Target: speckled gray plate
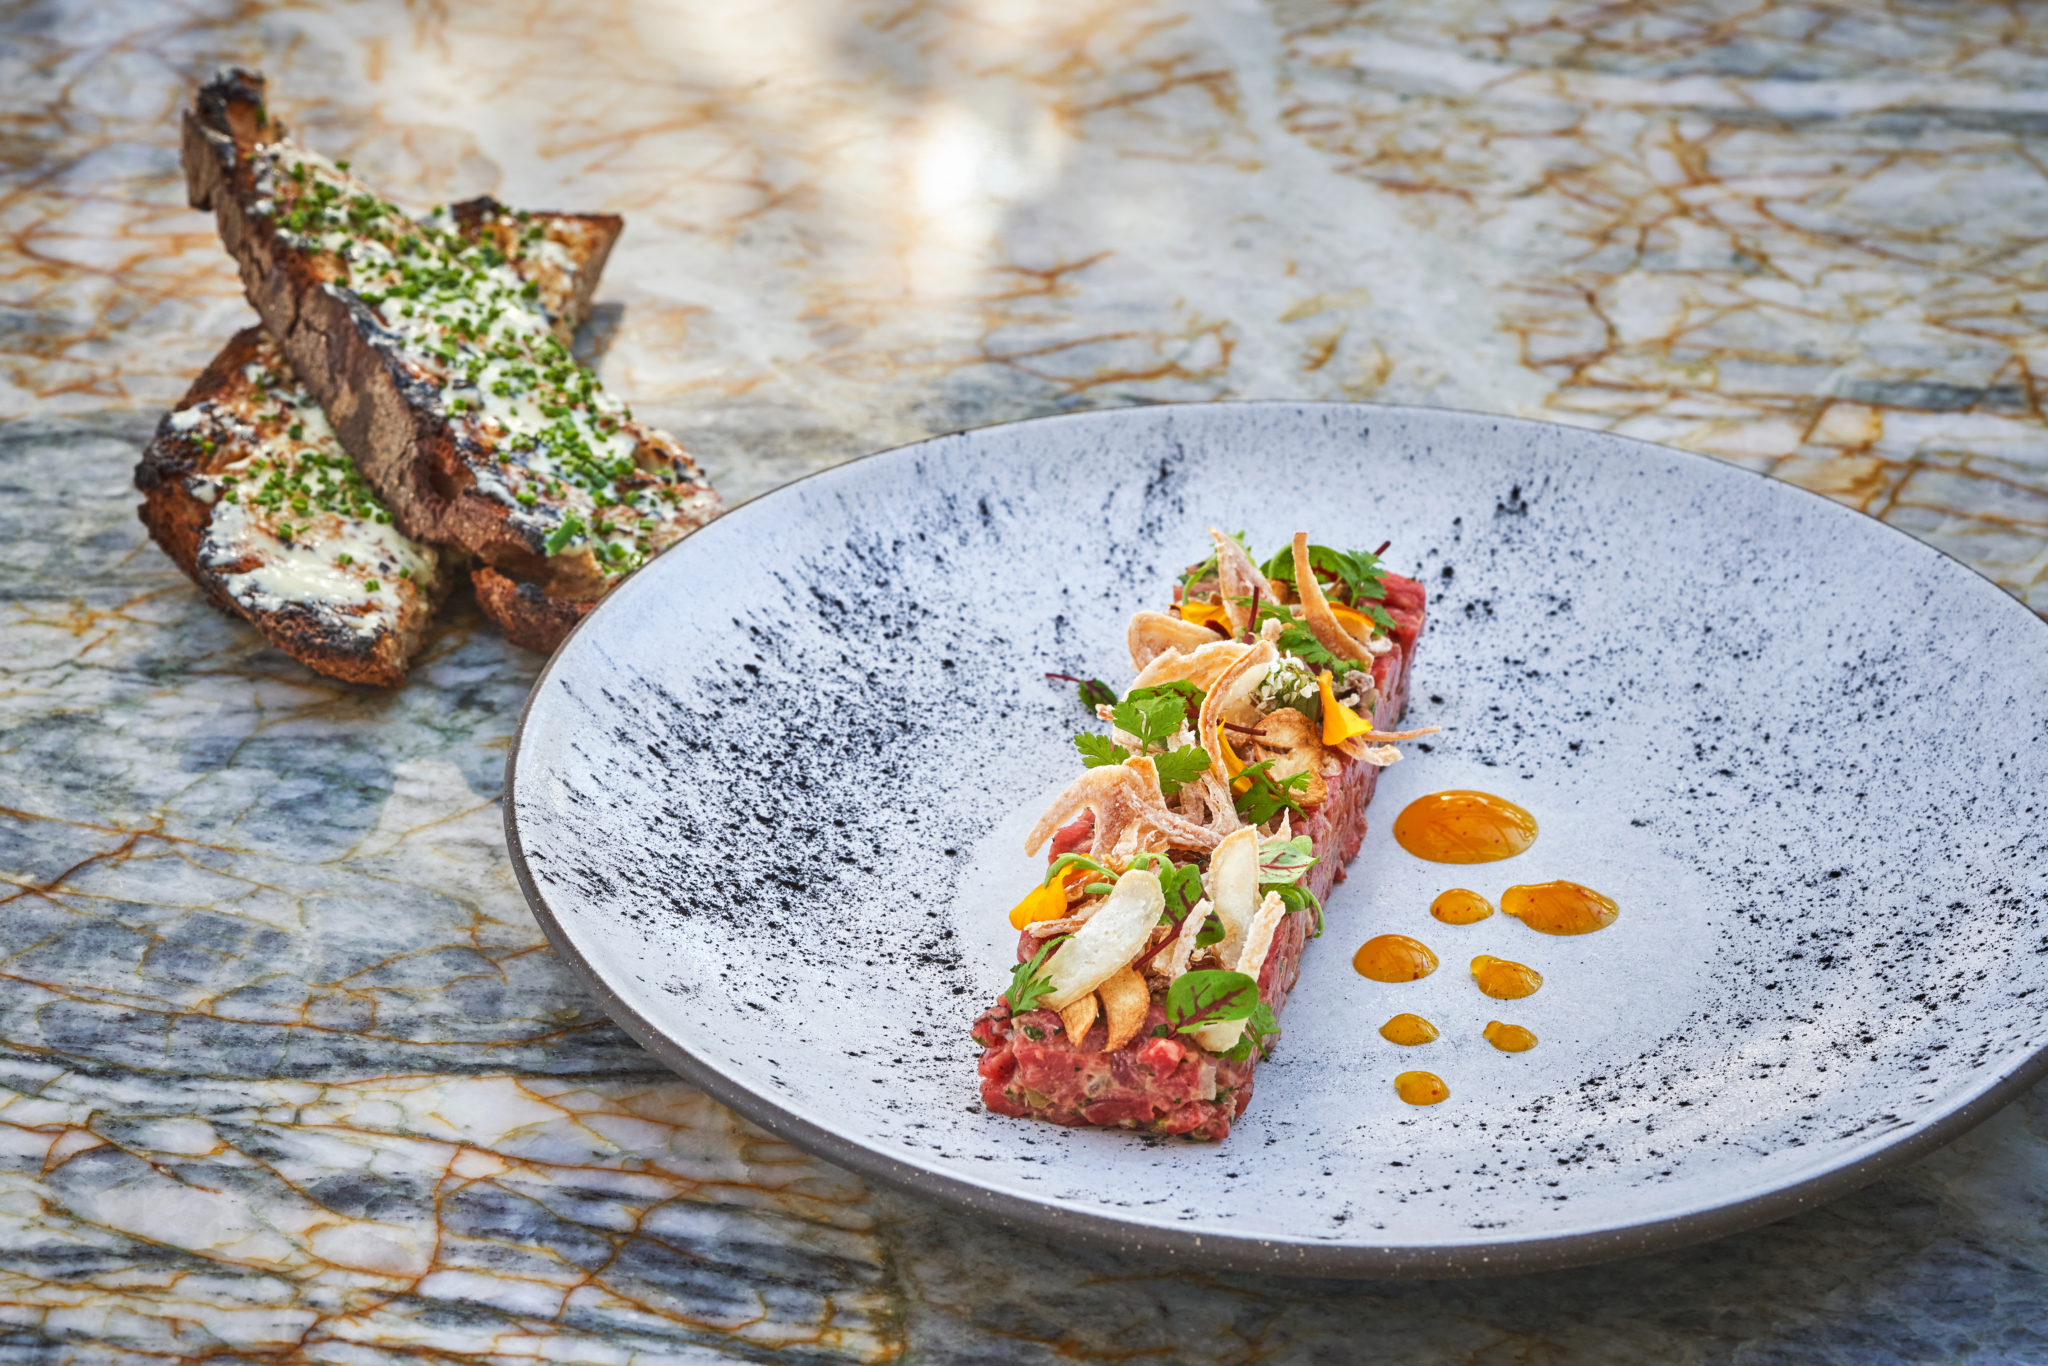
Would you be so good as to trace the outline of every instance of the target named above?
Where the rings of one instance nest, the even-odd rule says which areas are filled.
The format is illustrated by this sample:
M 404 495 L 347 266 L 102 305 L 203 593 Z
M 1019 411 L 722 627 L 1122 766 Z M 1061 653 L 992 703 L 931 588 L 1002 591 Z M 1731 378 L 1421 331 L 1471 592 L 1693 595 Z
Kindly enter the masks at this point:
M 1064 416 L 942 438 L 837 468 L 739 508 L 663 556 L 606 600 L 560 651 L 533 692 L 508 776 L 507 831 L 534 912 L 620 1022 L 679 1072 L 772 1131 L 871 1176 L 1008 1222 L 1162 1258 L 1324 1274 L 1456 1274 L 1562 1265 L 1673 1245 L 1761 1222 L 1831 1197 L 1962 1132 L 2044 1071 L 2048 989 L 2048 628 L 2018 603 L 1936 551 L 1816 496 L 1701 458 L 1591 432 L 1448 412 L 1354 406 L 1207 405 Z M 1222 1145 L 1065 1130 L 983 1112 L 967 1026 L 1006 981 L 1014 940 L 1004 913 L 1037 876 L 1020 837 L 1047 797 L 1079 770 L 1067 739 L 1087 718 L 1045 669 L 1127 678 L 1123 623 L 1201 552 L 1212 521 L 1273 547 L 1299 526 L 1337 544 L 1377 545 L 1433 594 L 1410 717 L 1448 730 L 1384 776 L 1364 850 L 1334 897 L 1248 1114 Z M 1467 785 L 1506 794 L 1538 813 L 1542 838 L 1519 859 L 1469 869 L 1422 863 L 1390 840 L 1393 814 L 1419 793 Z M 1558 940 L 1503 917 L 1456 929 L 1426 915 L 1435 892 L 1563 877 L 1602 888 L 1624 907 L 1610 931 Z M 1358 943 L 1386 930 L 1418 935 L 1444 959 L 1433 978 L 1399 987 L 1365 981 L 1348 964 Z M 1521 1003 L 1482 998 L 1463 965 L 1482 951 L 1538 966 L 1546 987 Z M 1439 1072 L 1452 1097 L 1428 1110 L 1401 1105 L 1390 1079 L 1411 1066 Z M 1441 1025 L 1439 1043 L 1397 1050 L 1375 1028 L 1406 1009 Z M 1480 1038 L 1493 1017 L 1533 1027 L 1539 1048 L 1505 1056 Z

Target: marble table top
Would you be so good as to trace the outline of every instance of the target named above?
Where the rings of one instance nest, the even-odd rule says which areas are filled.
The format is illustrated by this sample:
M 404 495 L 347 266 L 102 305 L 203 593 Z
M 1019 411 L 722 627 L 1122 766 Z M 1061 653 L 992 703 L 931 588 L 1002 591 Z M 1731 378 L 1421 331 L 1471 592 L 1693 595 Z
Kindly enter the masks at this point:
M 1508 1281 L 1343 1284 L 1190 1273 L 1018 1238 L 863 1182 L 770 1138 L 667 1075 L 605 1020 L 547 949 L 510 878 L 497 803 L 507 738 L 537 666 L 459 605 L 404 691 L 379 695 L 315 678 L 215 612 L 140 532 L 128 472 L 158 413 L 249 314 L 207 219 L 182 204 L 174 120 L 193 82 L 223 60 L 261 66 L 306 139 L 417 204 L 488 191 L 521 206 L 618 210 L 629 220 L 582 344 L 615 390 L 688 442 L 732 501 L 857 453 L 960 427 L 1093 405 L 1248 396 L 1416 401 L 1586 423 L 1705 451 L 1822 491 L 1929 540 L 2048 612 L 2048 437 L 2037 378 L 2048 362 L 2048 17 L 2026 6 L 1695 0 L 1641 6 L 1459 0 L 1040 0 L 507 3 L 27 0 L 0 10 L 0 1144 L 0 1361 L 1098 1362 L 2043 1360 L 2048 1342 L 2048 1093 L 2034 1092 L 1947 1150 L 1829 1207 L 1683 1253 Z

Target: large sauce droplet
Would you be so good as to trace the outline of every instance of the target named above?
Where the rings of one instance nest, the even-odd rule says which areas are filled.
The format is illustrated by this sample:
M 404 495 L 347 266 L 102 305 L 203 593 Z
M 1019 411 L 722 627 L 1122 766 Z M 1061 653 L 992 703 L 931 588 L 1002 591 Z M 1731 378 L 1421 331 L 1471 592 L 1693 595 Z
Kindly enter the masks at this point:
M 1474 790 L 1451 790 L 1420 797 L 1404 808 L 1395 821 L 1394 834 L 1398 844 L 1415 856 L 1432 862 L 1465 864 L 1490 862 L 1513 857 L 1530 847 L 1537 835 L 1537 821 L 1528 811 L 1500 797 Z
M 1525 1027 L 1492 1021 L 1485 1026 L 1483 1036 L 1498 1049 L 1504 1052 L 1516 1053 L 1531 1050 L 1538 1044 L 1537 1036 Z
M 1482 953 L 1471 961 L 1470 968 L 1478 987 L 1485 995 L 1498 999 L 1517 999 L 1534 994 L 1541 986 L 1543 979 L 1539 973 L 1525 965 Z
M 1438 966 L 1438 958 L 1425 944 L 1404 935 L 1388 934 L 1369 939 L 1354 955 L 1353 966 L 1360 974 L 1372 980 L 1392 983 L 1418 980 L 1431 974 Z
M 1618 905 L 1611 899 L 1581 884 L 1558 880 L 1546 883 L 1510 886 L 1502 895 L 1501 910 L 1531 928 L 1551 935 L 1578 935 L 1604 929 L 1615 921 L 1619 913 Z
M 1483 895 L 1467 889 L 1451 889 L 1442 893 L 1431 903 L 1430 914 L 1441 923 L 1460 925 L 1478 923 L 1494 914 L 1494 907 Z
M 1423 1106 L 1437 1104 L 1449 1096 L 1449 1087 L 1437 1075 L 1424 1071 L 1409 1071 L 1399 1074 L 1395 1079 L 1395 1087 L 1400 1099 L 1411 1105 Z
M 1405 1046 L 1423 1045 L 1439 1038 L 1438 1028 L 1423 1017 L 1410 1013 L 1401 1013 L 1389 1019 L 1378 1031 L 1382 1037 L 1395 1044 Z

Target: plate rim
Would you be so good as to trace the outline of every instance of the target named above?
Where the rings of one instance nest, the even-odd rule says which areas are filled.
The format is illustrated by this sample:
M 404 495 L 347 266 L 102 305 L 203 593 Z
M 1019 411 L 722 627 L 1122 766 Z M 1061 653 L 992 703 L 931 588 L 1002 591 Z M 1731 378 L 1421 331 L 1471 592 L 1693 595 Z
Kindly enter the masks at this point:
M 611 594 L 573 627 L 533 680 L 508 745 L 501 800 L 507 849 L 517 884 L 549 943 L 614 1022 L 677 1075 L 780 1140 L 902 1192 L 936 1201 L 961 1214 L 991 1218 L 1008 1229 L 1081 1242 L 1096 1249 L 1160 1254 L 1191 1267 L 1334 1278 L 1462 1278 L 1556 1270 L 1676 1249 L 1745 1231 L 1839 1198 L 1957 1139 L 1999 1111 L 2048 1073 L 2048 1044 L 2039 1048 L 1983 1090 L 1927 1125 L 1881 1143 L 1856 1158 L 1736 1201 L 1606 1229 L 1525 1239 L 1438 1245 L 1376 1245 L 1199 1232 L 1064 1207 L 987 1187 L 906 1161 L 812 1122 L 702 1060 L 625 1002 L 580 950 L 539 889 L 527 862 L 518 826 L 517 771 L 532 711 L 569 643 L 607 608 Z M 1717 457 L 1600 429 L 1448 406 L 1275 399 L 1142 403 L 1031 416 L 951 430 L 850 458 L 773 487 L 727 509 L 720 521 L 818 478 L 954 438 L 1029 424 L 1060 424 L 1112 420 L 1134 411 L 1279 409 L 1333 411 L 1385 416 L 1446 414 L 1526 428 L 1549 429 L 1649 448 L 1729 474 L 1764 480 L 1842 515 L 1863 520 L 1966 572 L 2045 630 L 2046 619 L 1979 570 L 1927 541 L 1819 493 Z

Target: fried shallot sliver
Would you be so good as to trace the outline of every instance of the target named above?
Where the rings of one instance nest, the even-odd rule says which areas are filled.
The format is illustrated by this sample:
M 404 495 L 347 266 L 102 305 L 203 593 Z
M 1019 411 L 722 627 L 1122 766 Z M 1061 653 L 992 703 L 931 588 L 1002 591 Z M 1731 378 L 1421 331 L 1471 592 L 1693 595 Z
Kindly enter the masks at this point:
M 1385 768 L 1399 761 L 1402 757 L 1401 753 L 1390 744 L 1373 745 L 1367 735 L 1350 737 L 1335 747 L 1341 753 L 1352 760 L 1366 763 L 1379 768 Z
M 1258 714 L 1253 699 L 1257 687 L 1278 657 L 1278 650 L 1271 641 L 1261 640 L 1250 648 L 1216 680 L 1205 696 L 1198 722 L 1198 739 L 1210 756 L 1212 773 L 1228 787 L 1231 777 L 1222 752 L 1219 730 L 1224 721 L 1240 724 L 1257 720 Z
M 1208 531 L 1217 547 L 1219 589 L 1224 609 L 1234 635 L 1242 636 L 1253 620 L 1254 601 L 1274 601 L 1272 586 L 1252 561 L 1243 547 L 1233 538 L 1212 527 Z
M 1191 908 L 1181 922 L 1168 962 L 1166 975 L 1169 983 L 1187 972 L 1197 947 L 1196 940 L 1213 911 L 1212 903 L 1204 897 Z
M 1226 788 L 1211 771 L 1205 769 L 1195 781 L 1183 785 L 1177 800 L 1180 814 L 1209 830 L 1220 840 L 1241 827 L 1243 823 Z
M 1374 656 L 1369 646 L 1353 638 L 1337 620 L 1314 574 L 1306 532 L 1298 532 L 1293 536 L 1292 553 L 1297 590 L 1304 620 L 1317 641 L 1334 654 L 1368 668 L 1373 664 Z
M 1034 922 L 1026 926 L 1024 932 L 1035 939 L 1041 940 L 1072 932 L 1083 926 L 1094 909 L 1092 906 L 1083 908 L 1083 913 L 1061 919 Z
M 1119 847 L 1136 826 L 1140 843 L 1158 843 L 1144 837 L 1156 834 L 1174 846 L 1205 852 L 1216 845 L 1219 835 L 1166 809 L 1155 770 L 1149 760 L 1134 760 L 1124 765 L 1107 765 L 1087 770 L 1056 798 L 1027 835 L 1025 853 L 1035 856 L 1054 833 L 1086 810 L 1095 812 L 1095 824 L 1090 854 L 1098 858 Z

